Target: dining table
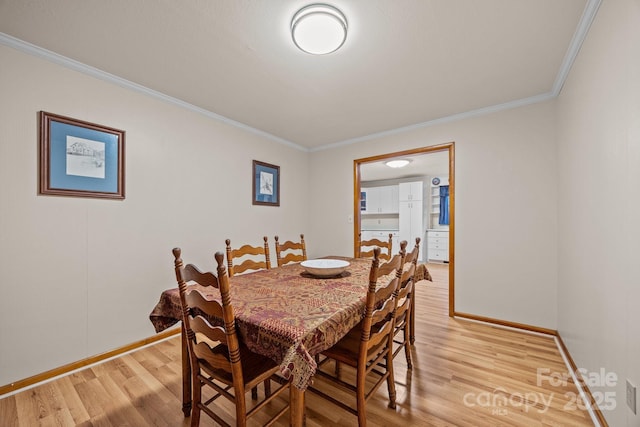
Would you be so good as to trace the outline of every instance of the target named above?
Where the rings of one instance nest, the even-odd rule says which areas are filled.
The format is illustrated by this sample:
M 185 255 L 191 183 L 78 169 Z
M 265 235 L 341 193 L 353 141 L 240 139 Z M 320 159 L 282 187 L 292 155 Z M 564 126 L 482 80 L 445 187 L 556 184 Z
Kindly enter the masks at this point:
M 364 312 L 372 259 L 341 257 L 324 257 L 349 261 L 349 266 L 341 273 L 333 277 L 320 277 L 309 274 L 300 263 L 296 263 L 229 277 L 231 300 L 235 314 L 237 331 L 241 339 L 250 350 L 270 358 L 279 364 L 282 376 L 291 381 L 290 402 L 290 426 L 303 426 L 305 402 L 305 389 L 312 383 L 317 367 L 315 356 L 334 345 L 361 321 Z M 164 290 L 149 317 L 157 333 L 181 321 L 182 312 L 178 287 Z M 191 378 L 187 345 L 183 326 L 182 340 L 183 410 L 185 417 L 189 416 L 191 409 Z M 192 283 L 187 289 L 198 288 L 207 298 L 220 300 L 219 290 Z

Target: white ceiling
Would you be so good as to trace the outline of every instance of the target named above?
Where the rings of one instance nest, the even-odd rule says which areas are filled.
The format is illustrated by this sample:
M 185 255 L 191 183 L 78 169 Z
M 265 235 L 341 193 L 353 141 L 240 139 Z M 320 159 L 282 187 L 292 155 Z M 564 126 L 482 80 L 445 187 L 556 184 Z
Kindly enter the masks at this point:
M 371 136 L 443 120 L 548 99 L 557 94 L 601 0 L 341 0 L 329 1 L 347 15 L 349 31 L 346 43 L 337 53 L 321 56 L 306 55 L 295 47 L 289 33 L 290 19 L 297 10 L 313 0 L 0 0 L 0 42 L 61 62 L 85 72 L 145 91 L 287 144 L 311 150 L 363 140 Z

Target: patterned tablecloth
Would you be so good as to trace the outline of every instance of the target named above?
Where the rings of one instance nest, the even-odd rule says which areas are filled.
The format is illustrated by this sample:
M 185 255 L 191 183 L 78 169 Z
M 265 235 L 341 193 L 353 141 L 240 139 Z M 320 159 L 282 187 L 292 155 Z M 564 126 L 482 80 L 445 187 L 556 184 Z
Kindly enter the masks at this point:
M 295 386 L 303 390 L 308 386 L 317 368 L 314 355 L 332 346 L 363 318 L 371 260 L 342 258 L 349 260 L 351 264 L 342 275 L 332 278 L 317 278 L 307 274 L 298 263 L 238 276 L 230 277 L 231 297 L 240 336 L 250 350 L 269 357 L 280 364 L 283 375 L 287 378 L 291 377 Z M 178 288 L 173 288 L 163 292 L 158 303 L 149 316 L 157 332 L 161 331 L 178 322 L 182 318 Z M 217 289 L 210 289 L 192 284 L 210 298 L 220 298 Z

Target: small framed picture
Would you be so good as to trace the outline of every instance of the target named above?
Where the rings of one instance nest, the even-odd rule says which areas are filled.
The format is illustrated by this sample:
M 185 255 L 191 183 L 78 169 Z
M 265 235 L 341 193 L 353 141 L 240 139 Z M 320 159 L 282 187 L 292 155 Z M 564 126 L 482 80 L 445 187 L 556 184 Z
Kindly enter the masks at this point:
M 280 170 L 279 166 L 253 160 L 253 205 L 280 206 L 280 199 L 279 195 L 280 191 Z
M 44 195 L 120 199 L 125 199 L 124 168 L 125 131 L 78 120 L 67 117 L 40 111 L 39 116 L 39 194 Z

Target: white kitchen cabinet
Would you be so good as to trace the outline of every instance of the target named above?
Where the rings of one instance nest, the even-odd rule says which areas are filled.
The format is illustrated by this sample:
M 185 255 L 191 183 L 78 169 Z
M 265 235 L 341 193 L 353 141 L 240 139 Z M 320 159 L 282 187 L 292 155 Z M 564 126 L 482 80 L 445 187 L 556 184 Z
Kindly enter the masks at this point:
M 381 214 L 398 213 L 399 209 L 398 204 L 398 185 L 389 185 L 391 186 L 386 186 L 363 188 L 361 191 L 365 193 L 364 199 L 365 201 L 363 205 L 361 202 L 361 210 L 363 214 Z
M 380 187 L 380 205 L 382 213 L 399 213 L 399 189 L 398 185 L 392 185 L 388 186 Z
M 423 201 L 423 181 L 415 181 L 413 182 L 403 182 L 399 184 L 399 201 Z
M 407 248 L 411 249 L 415 244 L 415 239 L 423 236 L 423 204 L 421 200 L 416 201 L 399 201 L 399 241 L 406 240 L 407 242 Z
M 435 230 L 427 230 L 427 257 L 428 261 L 432 261 L 449 262 L 449 231 Z

